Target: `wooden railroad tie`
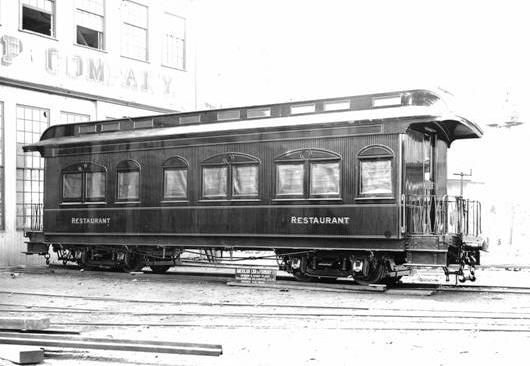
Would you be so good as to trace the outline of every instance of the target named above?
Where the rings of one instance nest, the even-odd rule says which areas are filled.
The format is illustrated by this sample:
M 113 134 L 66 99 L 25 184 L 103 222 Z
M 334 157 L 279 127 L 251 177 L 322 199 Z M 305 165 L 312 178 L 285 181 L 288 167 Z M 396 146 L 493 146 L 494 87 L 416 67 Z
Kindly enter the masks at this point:
M 13 345 L 8 345 L 0 344 L 0 359 L 8 360 L 14 363 L 23 365 L 30 364 L 36 364 L 42 362 L 44 359 L 44 350 L 38 347 L 21 346 Z
M 50 327 L 50 322 L 49 318 L 39 317 L 0 317 L 0 329 L 19 330 L 44 330 Z
M 16 332 L 0 332 L 0 344 L 12 344 L 45 347 L 50 347 L 109 350 L 162 353 L 213 356 L 220 356 L 222 353 L 222 346 L 213 344 L 189 343 L 122 339 L 92 338 L 51 334 L 20 333 Z

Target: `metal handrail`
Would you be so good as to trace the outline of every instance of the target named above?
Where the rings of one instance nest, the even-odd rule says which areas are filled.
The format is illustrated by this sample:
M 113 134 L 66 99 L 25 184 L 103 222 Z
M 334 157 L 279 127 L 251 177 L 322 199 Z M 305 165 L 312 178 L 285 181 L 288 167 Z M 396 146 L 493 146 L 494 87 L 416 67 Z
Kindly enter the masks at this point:
M 405 224 L 405 232 L 411 234 L 457 235 L 472 236 L 478 237 L 481 233 L 481 207 L 480 202 L 471 200 L 456 196 L 416 195 L 409 195 L 405 196 L 404 211 L 405 216 L 403 220 Z

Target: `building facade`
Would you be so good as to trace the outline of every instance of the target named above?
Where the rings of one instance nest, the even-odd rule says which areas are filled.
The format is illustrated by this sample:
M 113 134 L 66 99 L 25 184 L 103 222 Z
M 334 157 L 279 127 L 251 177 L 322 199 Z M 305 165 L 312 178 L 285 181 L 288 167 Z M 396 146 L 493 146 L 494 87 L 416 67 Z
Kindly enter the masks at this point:
M 25 249 L 23 233 L 30 225 L 30 208 L 42 202 L 43 180 L 43 163 L 39 155 L 22 153 L 22 146 L 39 140 L 41 133 L 50 125 L 154 114 L 193 109 L 195 101 L 194 41 L 191 36 L 191 0 L 0 0 L 0 251 L 0 267 L 37 263 L 42 263 L 42 258 L 27 257 L 21 253 Z

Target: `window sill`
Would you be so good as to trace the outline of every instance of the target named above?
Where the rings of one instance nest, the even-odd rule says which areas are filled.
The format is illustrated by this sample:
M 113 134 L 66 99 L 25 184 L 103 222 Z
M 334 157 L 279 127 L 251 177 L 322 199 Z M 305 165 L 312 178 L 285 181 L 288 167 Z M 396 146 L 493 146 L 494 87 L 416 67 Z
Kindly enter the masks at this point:
M 108 203 L 103 201 L 101 202 L 64 202 L 60 203 L 60 206 L 76 206 L 80 205 L 84 206 L 91 205 L 105 205 Z
M 369 196 L 365 197 L 358 197 L 354 199 L 357 201 L 364 201 L 381 200 L 393 200 L 397 199 L 393 196 L 380 196 L 382 197 L 374 196 Z
M 204 199 L 197 201 L 200 203 L 212 203 L 216 202 L 216 203 L 220 202 L 225 203 L 229 203 L 248 202 L 261 202 L 261 200 L 259 199 Z
M 182 68 L 182 69 L 175 66 L 165 65 L 167 64 L 161 64 L 161 67 L 167 68 L 173 70 L 182 72 L 186 72 L 188 71 L 184 68 Z
M 104 50 L 105 49 L 100 49 L 91 47 L 84 45 L 79 44 L 77 43 L 73 43 L 74 46 L 79 47 L 83 49 L 85 49 L 100 52 L 106 54 L 108 54 L 108 51 Z
M 131 56 L 120 55 L 121 58 L 123 58 L 136 61 L 148 64 L 150 64 L 150 62 L 147 58 L 147 60 L 144 60 L 136 58 L 130 57 Z
M 58 39 L 56 37 L 40 33 L 25 29 L 19 28 L 19 32 L 21 32 L 29 34 L 39 36 L 50 40 L 57 41 L 58 43 Z
M 314 198 L 315 197 L 309 198 L 296 198 L 292 197 L 294 198 L 276 198 L 271 201 L 275 202 L 294 201 L 330 201 L 343 202 L 343 199 L 338 197 L 334 197 L 326 198 L 328 197 Z
M 137 205 L 141 203 L 141 201 L 134 200 L 134 201 L 132 200 L 130 201 L 117 201 L 113 202 L 116 204 L 123 205 L 130 204 Z
M 189 200 L 162 200 L 161 203 L 163 204 L 167 204 L 184 203 L 189 203 Z

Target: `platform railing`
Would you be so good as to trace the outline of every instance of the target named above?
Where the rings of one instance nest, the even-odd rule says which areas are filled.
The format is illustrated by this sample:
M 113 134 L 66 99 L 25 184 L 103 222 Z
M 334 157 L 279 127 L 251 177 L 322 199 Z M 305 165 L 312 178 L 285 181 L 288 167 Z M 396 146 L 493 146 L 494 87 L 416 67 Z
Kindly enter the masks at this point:
M 411 234 L 458 235 L 478 237 L 481 233 L 481 209 L 480 202 L 470 200 L 457 196 L 451 196 L 409 195 L 404 197 L 404 212 L 405 232 Z
M 21 226 L 24 231 L 43 231 L 43 204 L 26 204 L 22 206 L 22 211 L 17 219 L 17 220 L 22 221 L 17 225 Z

